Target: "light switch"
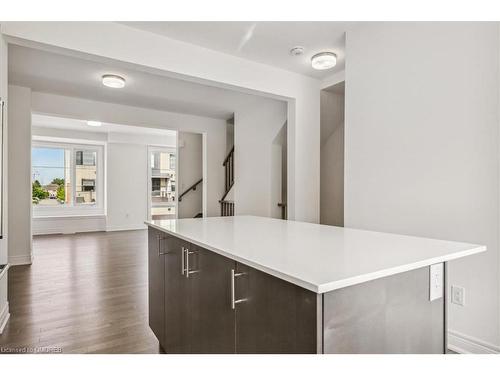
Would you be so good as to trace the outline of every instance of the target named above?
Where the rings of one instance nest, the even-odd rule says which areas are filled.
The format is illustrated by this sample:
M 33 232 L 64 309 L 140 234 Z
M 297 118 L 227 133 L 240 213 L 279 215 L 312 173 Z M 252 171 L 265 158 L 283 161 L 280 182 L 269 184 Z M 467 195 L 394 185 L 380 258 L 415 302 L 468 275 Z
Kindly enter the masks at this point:
M 459 286 L 453 285 L 451 289 L 451 302 L 458 305 L 463 306 L 465 306 L 465 290 L 464 288 Z
M 429 291 L 429 300 L 432 301 L 443 297 L 444 291 L 444 263 L 439 263 L 430 266 L 430 270 L 429 274 L 430 278 L 429 283 L 430 288 Z

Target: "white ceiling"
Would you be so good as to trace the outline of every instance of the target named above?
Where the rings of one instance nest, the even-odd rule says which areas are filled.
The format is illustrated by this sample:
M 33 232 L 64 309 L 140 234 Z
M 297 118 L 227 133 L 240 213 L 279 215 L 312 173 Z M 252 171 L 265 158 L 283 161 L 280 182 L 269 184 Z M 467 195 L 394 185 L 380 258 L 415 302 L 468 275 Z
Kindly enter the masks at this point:
M 199 84 L 139 70 L 113 61 L 104 62 L 93 59 L 89 56 L 77 57 L 10 44 L 8 53 L 9 63 L 9 83 L 32 88 L 33 91 L 46 92 L 62 95 L 85 98 L 94 100 L 174 112 L 224 119 L 230 118 L 237 107 L 246 101 L 251 95 L 227 89 Z M 114 89 L 103 86 L 100 78 L 105 74 L 117 74 L 126 78 L 126 86 L 122 89 Z
M 128 26 L 225 53 L 288 70 L 313 77 L 322 79 L 336 72 L 344 69 L 345 41 L 345 32 L 358 24 L 354 22 L 193 22 L 163 22 L 121 22 Z M 323 51 L 330 51 L 336 53 L 338 57 L 338 62 L 335 68 L 324 71 L 316 71 L 311 68 L 310 60 L 313 55 Z M 305 53 L 300 56 L 291 56 L 289 50 L 295 46 L 301 46 L 305 48 Z
M 82 120 L 58 117 L 38 114 L 32 114 L 32 125 L 36 127 L 42 128 L 59 129 L 81 131 L 95 133 L 117 133 L 139 135 L 169 136 L 174 137 L 176 136 L 176 132 L 171 130 L 152 128 L 106 123 L 102 123 L 102 126 L 98 127 L 94 127 L 87 125 L 87 122 Z

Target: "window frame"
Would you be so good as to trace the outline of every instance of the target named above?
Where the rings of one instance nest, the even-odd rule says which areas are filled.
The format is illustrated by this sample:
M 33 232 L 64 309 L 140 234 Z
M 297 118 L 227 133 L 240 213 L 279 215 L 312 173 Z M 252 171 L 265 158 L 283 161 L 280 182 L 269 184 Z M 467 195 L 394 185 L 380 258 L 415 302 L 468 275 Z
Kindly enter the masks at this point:
M 105 215 L 106 204 L 105 199 L 106 192 L 105 175 L 105 143 L 87 143 L 79 141 L 72 141 L 68 140 L 60 141 L 45 140 L 42 138 L 32 140 L 31 148 L 52 148 L 69 150 L 70 158 L 70 174 L 73 187 L 72 188 L 71 201 L 69 204 L 60 206 L 46 206 L 32 205 L 32 214 L 33 218 L 48 217 L 82 216 Z M 76 188 L 77 184 L 76 177 L 76 151 L 96 151 L 96 177 L 95 188 L 96 200 L 95 204 L 80 204 L 76 203 Z M 33 176 L 29 182 L 33 184 Z M 31 168 L 31 174 L 32 176 L 33 166 Z M 33 159 L 30 163 L 33 165 Z

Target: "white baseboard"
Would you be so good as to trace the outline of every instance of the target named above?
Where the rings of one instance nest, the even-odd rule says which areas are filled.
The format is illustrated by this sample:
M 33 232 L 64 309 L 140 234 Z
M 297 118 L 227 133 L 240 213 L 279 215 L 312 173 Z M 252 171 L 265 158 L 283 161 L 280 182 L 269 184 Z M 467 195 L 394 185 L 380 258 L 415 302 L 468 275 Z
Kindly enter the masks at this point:
M 500 347 L 483 341 L 469 336 L 464 334 L 453 331 L 448 331 L 448 349 L 463 354 L 500 354 Z
M 9 309 L 9 304 L 7 301 L 4 307 L 0 313 L 0 335 L 2 334 L 5 327 L 8 321 L 10 316 Z
M 120 226 L 108 226 L 106 229 L 107 232 L 121 231 L 134 230 L 142 230 L 147 229 L 147 226 L 144 224 L 140 224 L 140 225 Z
M 32 254 L 28 255 L 8 256 L 8 262 L 10 266 L 25 265 L 31 265 L 33 261 L 33 255 Z

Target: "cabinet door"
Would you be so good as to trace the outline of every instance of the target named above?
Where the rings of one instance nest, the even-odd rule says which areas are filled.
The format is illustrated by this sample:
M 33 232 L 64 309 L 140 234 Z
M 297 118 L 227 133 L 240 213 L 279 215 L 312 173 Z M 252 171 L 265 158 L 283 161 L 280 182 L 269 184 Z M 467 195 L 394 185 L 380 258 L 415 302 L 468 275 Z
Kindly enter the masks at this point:
M 159 246 L 160 245 L 162 232 L 152 228 L 148 228 L 148 298 L 149 320 L 149 325 L 159 341 L 161 346 L 163 346 L 164 340 L 164 263 Z
M 317 347 L 317 315 L 317 294 L 247 266 L 237 263 L 237 274 L 243 274 L 235 278 L 235 300 L 244 300 L 236 305 L 236 353 L 317 353 Z
M 164 316 L 165 322 L 165 344 L 163 347 L 166 353 L 190 353 L 190 348 L 189 344 L 190 326 L 189 295 L 188 283 L 183 270 L 184 260 L 183 248 L 188 247 L 185 242 L 173 236 L 170 236 L 164 241 L 166 246 L 165 263 L 165 284 L 164 288 L 165 308 L 165 312 Z
M 190 344 L 192 353 L 235 353 L 235 315 L 231 305 L 231 270 L 235 268 L 234 261 L 202 248 L 190 244 L 189 265 L 189 272 L 191 328 Z

